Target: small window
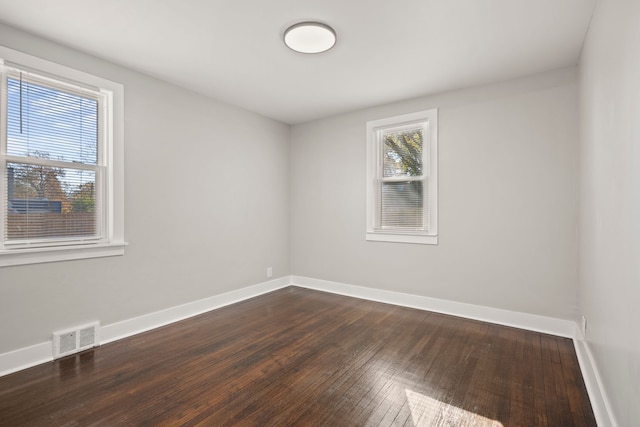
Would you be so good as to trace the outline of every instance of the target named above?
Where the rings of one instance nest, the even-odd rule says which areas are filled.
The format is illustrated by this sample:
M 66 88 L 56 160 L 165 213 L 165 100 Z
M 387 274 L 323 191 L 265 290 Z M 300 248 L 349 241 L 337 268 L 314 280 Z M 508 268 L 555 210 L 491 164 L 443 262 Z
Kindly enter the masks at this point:
M 2 196 L 0 203 L 0 218 L 2 225 L 0 236 L 0 265 L 7 265 L 122 254 L 122 215 L 116 211 L 121 208 L 121 195 L 114 185 L 113 151 L 116 140 L 121 147 L 121 135 L 114 131 L 114 91 L 94 84 L 107 81 L 91 76 L 84 81 L 78 81 L 27 66 L 3 60 L 1 90 L 1 124 L 0 157 Z M 76 77 L 85 75 L 33 57 L 33 62 L 41 62 L 44 66 Z M 114 253 L 104 249 L 115 244 L 119 246 Z M 116 90 L 121 96 L 121 86 L 109 82 Z M 33 256 L 39 252 L 46 255 Z
M 437 109 L 421 112 L 368 122 L 367 129 L 368 178 L 367 183 L 367 240 L 430 244 L 438 244 L 437 223 Z

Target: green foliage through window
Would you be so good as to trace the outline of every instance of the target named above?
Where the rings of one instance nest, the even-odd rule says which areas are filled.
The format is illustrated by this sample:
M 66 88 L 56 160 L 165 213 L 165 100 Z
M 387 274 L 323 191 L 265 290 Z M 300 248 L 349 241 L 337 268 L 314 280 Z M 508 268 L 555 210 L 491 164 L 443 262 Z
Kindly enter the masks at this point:
M 396 131 L 383 134 L 384 141 L 383 154 L 383 169 L 384 177 L 402 176 L 421 176 L 423 173 L 423 130 L 421 128 L 407 131 Z

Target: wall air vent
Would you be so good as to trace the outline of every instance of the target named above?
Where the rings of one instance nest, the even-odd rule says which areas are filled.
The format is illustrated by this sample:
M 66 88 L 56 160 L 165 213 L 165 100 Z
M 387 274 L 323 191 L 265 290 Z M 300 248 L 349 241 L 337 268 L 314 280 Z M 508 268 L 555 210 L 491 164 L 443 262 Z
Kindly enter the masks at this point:
M 99 342 L 98 338 L 99 322 L 93 323 L 62 331 L 53 332 L 53 357 L 56 359 L 69 355 L 97 346 Z

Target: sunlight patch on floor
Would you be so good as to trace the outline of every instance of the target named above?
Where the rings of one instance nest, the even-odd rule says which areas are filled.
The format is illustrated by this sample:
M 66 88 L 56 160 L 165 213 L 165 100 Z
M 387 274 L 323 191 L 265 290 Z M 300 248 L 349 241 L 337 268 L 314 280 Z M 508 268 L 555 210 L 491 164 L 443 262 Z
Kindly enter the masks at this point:
M 420 393 L 405 388 L 405 391 L 413 422 L 416 427 L 497 427 L 504 427 L 501 422 L 484 417 L 480 415 L 437 400 Z

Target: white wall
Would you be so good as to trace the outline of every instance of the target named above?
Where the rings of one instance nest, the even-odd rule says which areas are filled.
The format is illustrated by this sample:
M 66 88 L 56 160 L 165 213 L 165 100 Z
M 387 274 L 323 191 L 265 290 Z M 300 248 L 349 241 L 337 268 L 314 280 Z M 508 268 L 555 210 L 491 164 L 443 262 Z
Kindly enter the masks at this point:
M 581 152 L 580 307 L 588 321 L 587 342 L 603 383 L 614 417 L 620 426 L 638 425 L 640 417 L 640 277 L 640 3 L 636 0 L 607 1 L 598 2 L 582 54 L 580 69 L 581 117 Z
M 288 186 L 289 126 L 212 100 L 4 26 L 0 26 L 0 44 L 122 83 L 125 87 L 125 238 L 130 244 L 122 257 L 0 268 L 0 353 L 47 341 L 53 331 L 96 320 L 105 325 L 265 281 L 267 266 L 273 266 L 274 277 L 289 275 L 289 199 Z
M 569 69 L 505 83 L 406 101 L 342 115 L 293 127 L 291 134 L 291 256 L 292 274 L 303 276 L 566 319 L 576 319 L 577 312 L 578 120 L 577 81 L 575 69 Z M 439 107 L 439 218 L 440 244 L 436 246 L 365 241 L 366 139 L 365 126 L 367 121 L 426 109 Z

